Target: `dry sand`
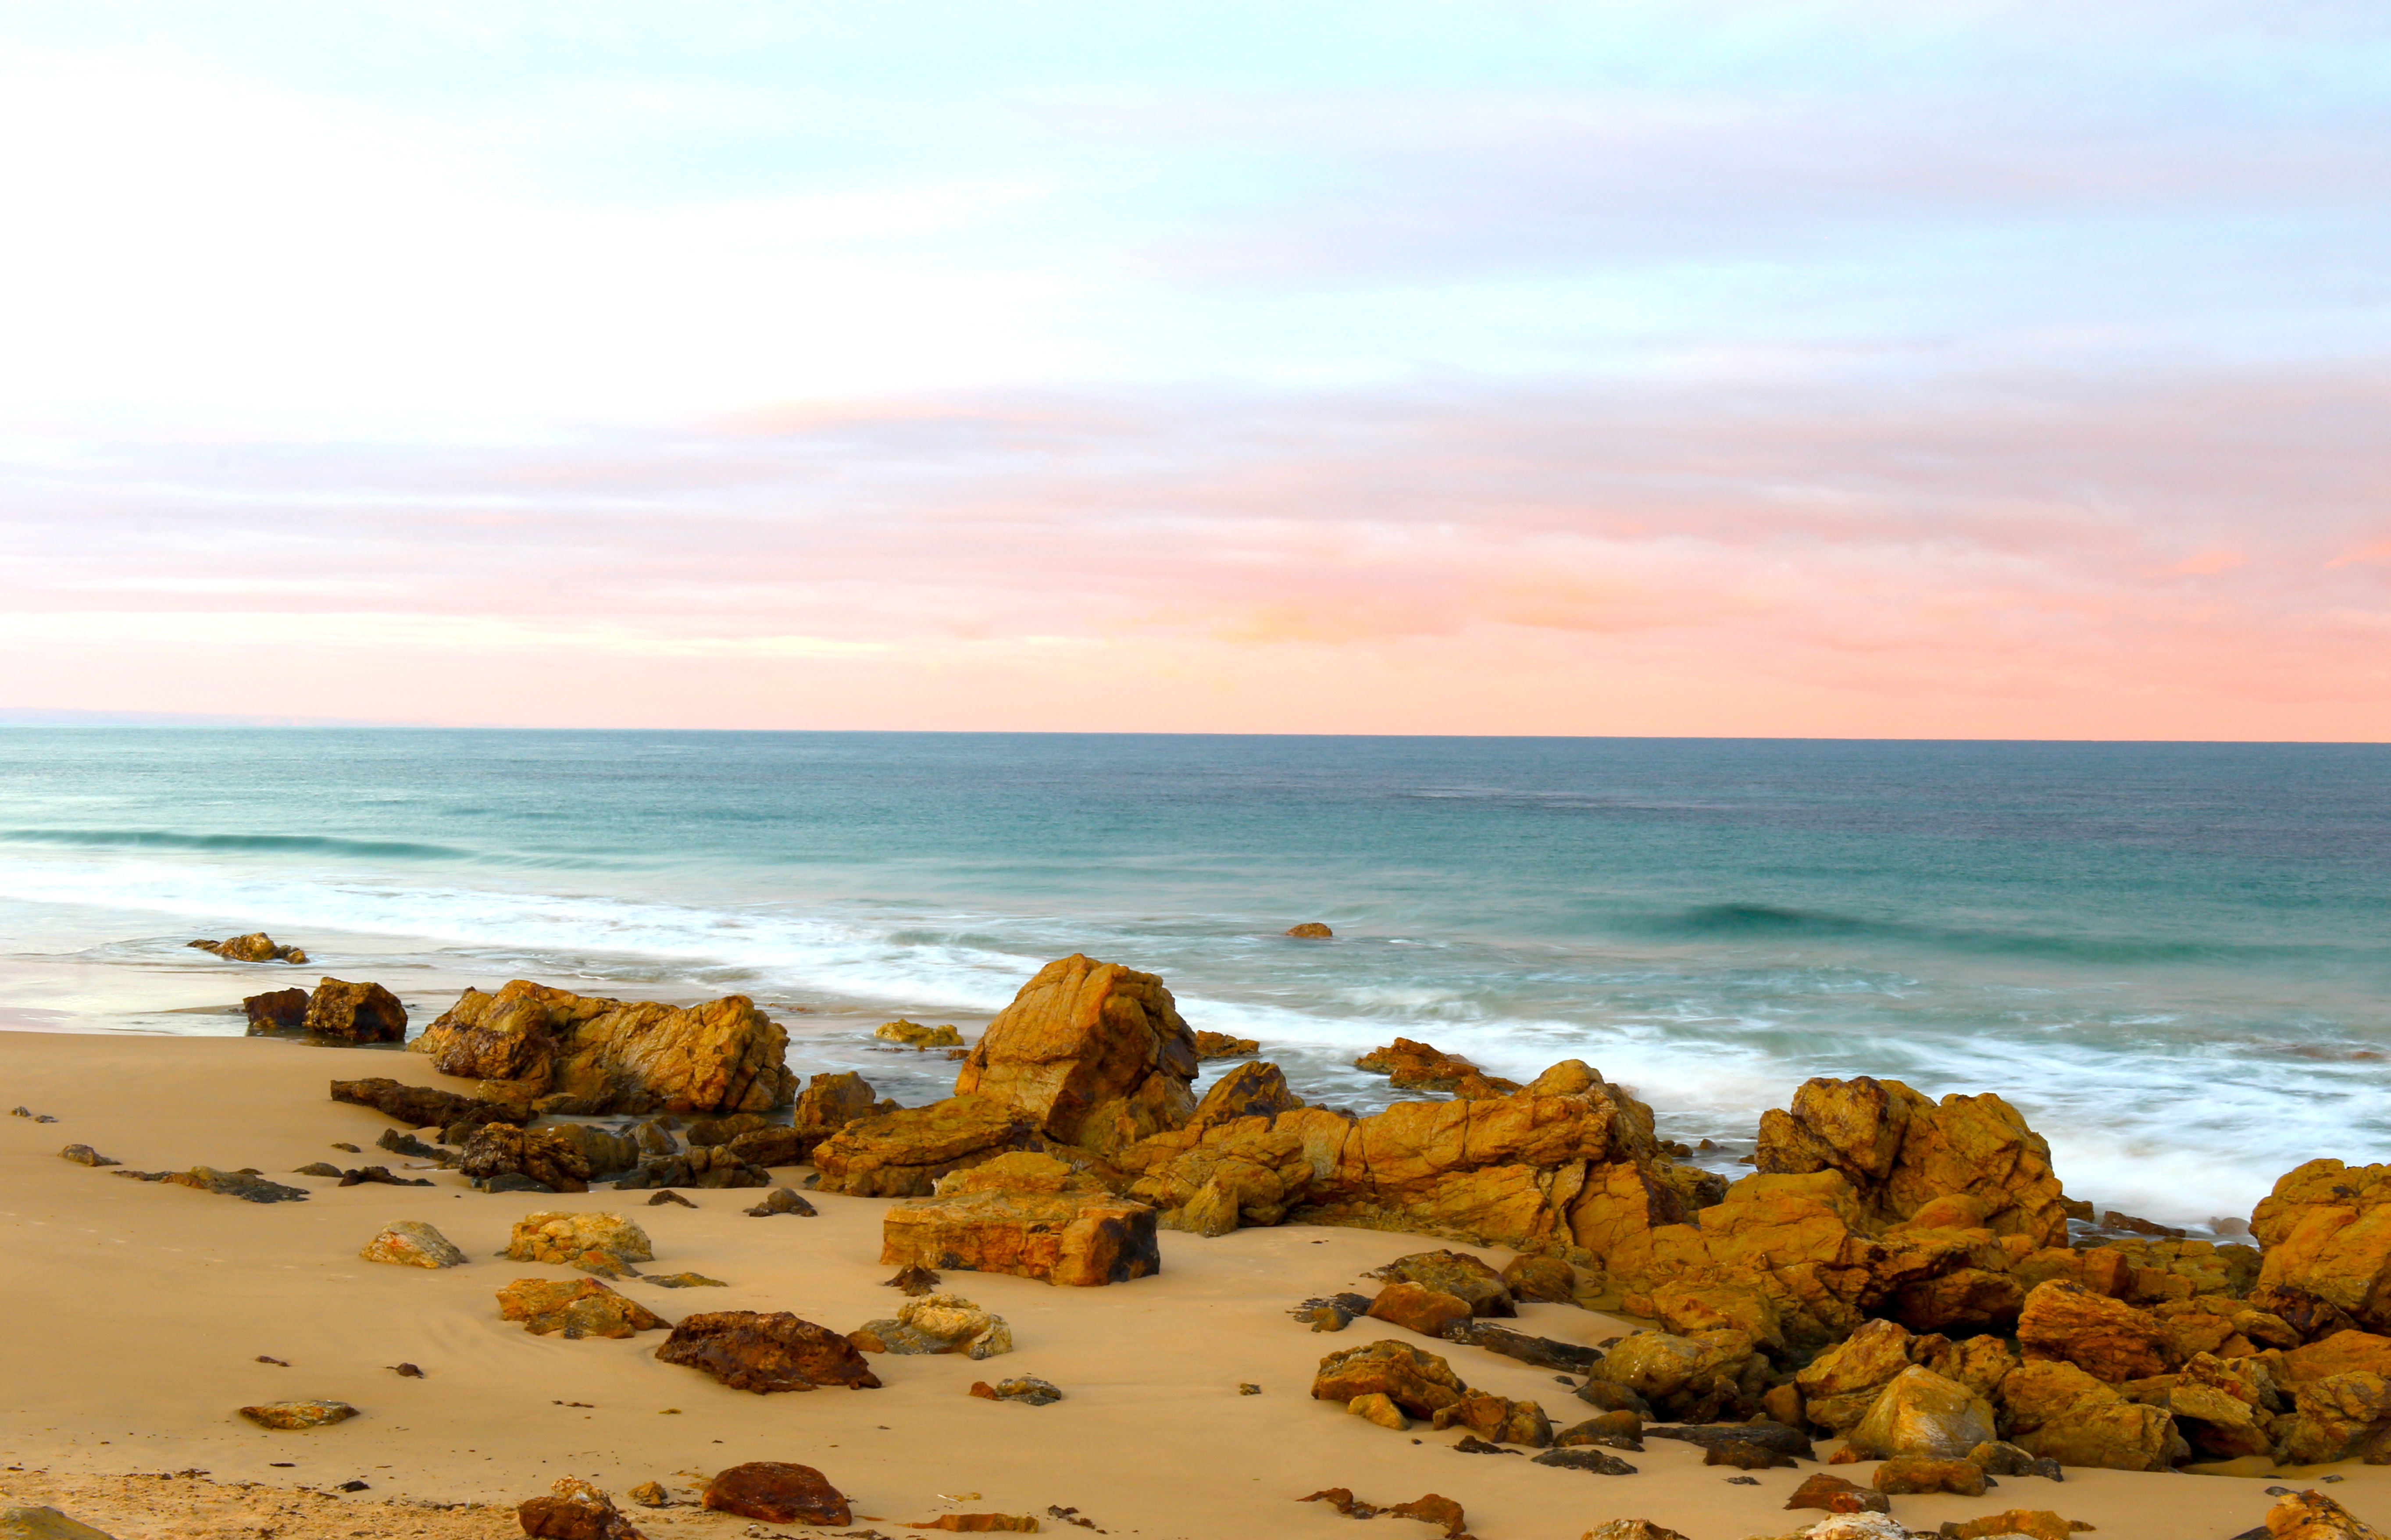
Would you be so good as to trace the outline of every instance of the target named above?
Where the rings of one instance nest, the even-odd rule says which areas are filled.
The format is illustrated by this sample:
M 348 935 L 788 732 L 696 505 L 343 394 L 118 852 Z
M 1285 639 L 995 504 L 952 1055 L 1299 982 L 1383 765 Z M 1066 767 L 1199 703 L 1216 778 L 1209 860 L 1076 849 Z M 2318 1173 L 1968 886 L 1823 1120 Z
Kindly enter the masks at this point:
M 1307 1395 L 1319 1356 L 1402 1330 L 1364 1322 L 1337 1336 L 1312 1333 L 1285 1314 L 1300 1298 L 1364 1287 L 1362 1272 L 1428 1243 L 1370 1231 L 1289 1226 L 1209 1239 L 1166 1233 L 1160 1276 L 1085 1291 L 997 1275 L 950 1275 L 947 1286 L 1011 1321 L 1019 1350 L 1007 1358 L 874 1357 L 885 1389 L 755 1396 L 653 1359 L 661 1333 L 621 1341 L 532 1336 L 498 1318 L 492 1292 L 514 1277 L 579 1275 L 495 1259 L 515 1220 L 539 1208 L 627 1212 L 654 1238 L 657 1272 L 699 1271 L 731 1286 L 693 1291 L 618 1285 L 669 1319 L 705 1309 L 787 1310 L 843 1331 L 896 1308 L 879 1256 L 880 1200 L 815 1196 L 820 1218 L 747 1218 L 748 1192 L 691 1192 L 698 1210 L 647 1206 L 647 1193 L 482 1196 L 444 1171 L 424 1190 L 283 1175 L 308 1161 L 403 1163 L 371 1147 L 389 1119 L 326 1098 L 326 1081 L 376 1073 L 434 1084 L 421 1057 L 261 1041 L 0 1032 L 0 1110 L 21 1103 L 58 1122 L 0 1117 L 0 1503 L 52 1503 L 119 1536 L 493 1536 L 516 1533 L 511 1505 L 570 1473 L 620 1494 L 652 1479 L 688 1497 L 711 1471 L 753 1459 L 813 1464 L 852 1497 L 859 1529 L 897 1535 L 944 1512 L 1079 1510 L 1109 1534 L 1149 1537 L 1346 1536 L 1354 1521 L 1294 1499 L 1332 1485 L 1386 1504 L 1436 1492 L 1462 1502 L 1480 1540 L 1570 1540 L 1610 1517 L 1645 1517 L 1699 1540 L 1784 1534 L 1821 1516 L 1781 1508 L 1804 1470 L 1770 1470 L 1740 1487 L 1690 1446 L 1651 1440 L 1634 1477 L 1601 1477 L 1452 1450 L 1458 1432 L 1389 1433 Z M 2072 1470 L 2064 1484 L 2011 1477 L 1985 1498 L 1896 1497 L 1894 1515 L 1915 1531 L 2012 1507 L 2047 1508 L 2096 1525 L 2103 1540 L 2224 1540 L 2262 1521 L 2268 1480 Z M 171 1185 L 131 1182 L 57 1158 L 67 1143 L 86 1143 L 135 1168 L 251 1167 L 315 1193 L 310 1201 L 263 1206 Z M 445 1273 L 365 1263 L 355 1253 L 382 1223 L 429 1220 L 474 1259 Z M 1582 1408 L 1551 1376 L 1479 1350 L 1438 1343 L 1466 1379 L 1509 1396 L 1539 1398 L 1560 1423 Z M 236 1416 L 243 1404 L 306 1396 L 347 1400 L 363 1415 L 328 1430 L 270 1433 Z M 2329 1491 L 2372 1522 L 2391 1525 L 2391 1469 L 2348 1466 Z M 1634 1326 L 1565 1306 L 1529 1305 L 1523 1329 L 1589 1343 Z M 750 1522 L 684 1507 L 632 1515 L 653 1536 L 741 1536 Z M 970 1398 L 969 1383 L 1016 1372 L 1049 1378 L 1068 1398 L 1043 1408 Z

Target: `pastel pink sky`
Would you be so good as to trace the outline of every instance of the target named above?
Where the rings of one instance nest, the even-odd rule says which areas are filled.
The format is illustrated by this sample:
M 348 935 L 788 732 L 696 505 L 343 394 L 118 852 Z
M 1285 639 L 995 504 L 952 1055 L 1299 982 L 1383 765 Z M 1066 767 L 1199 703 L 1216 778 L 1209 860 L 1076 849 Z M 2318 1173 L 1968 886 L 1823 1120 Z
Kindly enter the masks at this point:
M 1203 36 L 1150 20 L 1104 51 L 1017 33 L 892 63 L 902 19 L 736 23 L 733 9 L 601 6 L 576 30 L 230 6 L 210 25 L 149 10 L 139 47 L 65 6 L 0 32 L 1 202 L 33 237 L 0 258 L 19 340 L 0 387 L 0 707 L 561 726 L 2382 740 L 2391 736 L 2391 396 L 2383 275 L 2384 52 L 2358 6 L 2269 29 L 2259 7 L 2119 7 L 2103 32 L 2057 6 L 1990 5 L 1928 23 L 1895 6 L 1622 6 L 1607 33 L 1535 6 L 1451 36 L 1455 12 L 1394 6 L 1405 28 L 1299 31 L 1273 64 L 1236 50 L 1270 20 L 1232 6 Z

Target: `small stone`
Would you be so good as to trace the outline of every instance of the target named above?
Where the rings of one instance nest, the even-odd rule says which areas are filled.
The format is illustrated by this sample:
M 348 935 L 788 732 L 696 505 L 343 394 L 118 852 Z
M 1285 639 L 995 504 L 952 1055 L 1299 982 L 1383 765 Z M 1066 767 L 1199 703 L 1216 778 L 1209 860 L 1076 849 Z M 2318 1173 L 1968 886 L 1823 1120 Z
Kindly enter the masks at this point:
M 660 1482 L 650 1481 L 629 1489 L 627 1495 L 641 1506 L 653 1508 L 660 1508 L 672 1506 L 672 1500 Z
M 1543 1451 L 1532 1458 L 1532 1463 L 1605 1475 L 1631 1475 L 1637 1473 L 1637 1468 L 1603 1450 L 1590 1447 L 1557 1447 Z
M 698 1206 L 675 1190 L 667 1188 L 658 1191 L 649 1198 L 647 1207 L 672 1205 L 693 1209 Z
M 1262 1389 L 1260 1385 L 1247 1382 L 1241 1382 L 1238 1387 L 1238 1391 L 1241 1396 L 1252 1396 L 1263 1393 Z
M 59 1153 L 62 1158 L 89 1167 L 108 1167 L 120 1166 L 122 1162 L 100 1154 L 86 1144 L 71 1144 L 61 1149 Z
M 1396 1431 L 1409 1430 L 1411 1421 L 1395 1403 L 1383 1392 L 1371 1392 L 1354 1397 L 1348 1404 L 1348 1412 L 1376 1425 Z
M 377 1144 L 379 1148 L 407 1158 L 426 1160 L 439 1160 L 444 1158 L 444 1152 L 411 1134 L 403 1133 L 395 1129 L 386 1129 L 378 1139 Z
M 443 1269 L 462 1265 L 468 1261 L 464 1253 L 446 1239 L 435 1227 L 423 1221 L 404 1220 L 392 1223 L 367 1243 L 359 1254 L 362 1260 L 431 1269 Z
M 531 1214 L 515 1224 L 503 1256 L 513 1261 L 580 1267 L 587 1271 L 599 1271 L 606 1264 L 596 1262 L 594 1252 L 618 1264 L 654 1260 L 652 1243 L 644 1231 L 630 1220 L 615 1214 L 547 1211 Z
M 1707 1448 L 1703 1462 L 1707 1466 L 1729 1467 L 1745 1470 L 1779 1468 L 1792 1468 L 1796 1463 L 1794 1457 L 1751 1442 L 1739 1442 L 1714 1443 Z
M 1581 1540 L 1687 1540 L 1684 1535 L 1642 1519 L 1614 1519 L 1586 1532 Z
M 684 1319 L 655 1354 L 660 1361 L 701 1369 L 730 1388 L 760 1393 L 809 1391 L 833 1384 L 872 1390 L 882 1385 L 858 1349 L 846 1337 L 785 1312 L 724 1311 L 693 1314 Z
M 370 1490 L 368 1483 L 361 1480 L 353 1480 L 339 1484 L 336 1490 L 352 1493 Z
M 26 1106 L 19 1105 L 10 1109 L 9 1116 L 31 1119 L 33 1115 Z
M 390 1370 L 404 1378 L 426 1378 L 425 1371 L 411 1362 L 404 1362 L 388 1366 Z
M 668 1275 L 647 1275 L 643 1281 L 653 1286 L 677 1288 L 705 1287 L 728 1287 L 727 1282 L 692 1272 L 684 1272 Z
M 265 1354 L 255 1355 L 253 1362 L 278 1366 L 291 1366 L 287 1361 Z
M 1890 1495 L 1906 1495 L 1945 1493 L 1971 1497 L 1983 1495 L 1988 1483 L 1984 1468 L 1968 1459 L 1941 1459 L 1911 1456 L 1888 1458 L 1879 1468 L 1870 1483 L 1876 1490 Z
M 342 1174 L 342 1169 L 330 1162 L 317 1161 L 293 1170 L 292 1174 L 301 1174 L 322 1178 L 339 1179 Z
M 726 1469 L 712 1479 L 703 1497 L 704 1506 L 709 1509 L 774 1523 L 843 1526 L 853 1521 L 847 1499 L 814 1467 L 781 1462 L 754 1462 Z
M 1811 1475 L 1797 1488 L 1785 1505 L 1787 1509 L 1816 1508 L 1834 1513 L 1889 1513 L 1890 1505 L 1884 1494 L 1858 1486 L 1848 1481 L 1823 1473 Z
M 1326 924 L 1319 922 L 1303 922 L 1289 927 L 1284 934 L 1289 938 L 1333 938 L 1333 930 Z
M 1040 1523 L 1035 1517 L 988 1513 L 949 1513 L 928 1522 L 910 1523 L 904 1527 L 919 1530 L 934 1530 L 951 1533 L 1038 1533 Z
M 926 1267 L 914 1263 L 903 1268 L 895 1275 L 884 1282 L 883 1287 L 897 1288 L 909 1296 L 918 1296 L 935 1291 L 940 1286 L 940 1275 Z
M 984 1381 L 975 1381 L 967 1393 L 981 1399 L 1016 1401 L 1034 1405 L 1046 1405 L 1064 1398 L 1063 1392 L 1050 1382 L 1035 1376 L 1020 1376 L 1000 1381 L 992 1386 Z
M 0 1508 L 0 1540 L 112 1540 L 110 1535 L 69 1517 L 55 1508 L 42 1506 Z
M 322 1427 L 341 1422 L 358 1415 L 355 1407 L 342 1402 L 319 1400 L 293 1400 L 239 1407 L 239 1415 L 265 1428 L 286 1430 Z
M 1457 1452 L 1472 1454 L 1519 1455 L 1521 1451 L 1484 1441 L 1473 1435 L 1467 1434 L 1452 1446 Z
M 343 1142 L 334 1142 L 330 1147 L 339 1151 L 355 1154 L 362 1152 L 359 1145 Z
M 1746 1475 L 1728 1478 L 1725 1484 L 1732 1484 L 1754 1486 L 1761 1484 L 1757 1478 Z
M 800 1217 L 817 1217 L 818 1211 L 809 1202 L 790 1188 L 781 1187 L 773 1190 L 758 1204 L 744 1210 L 749 1217 L 769 1217 L 780 1215 L 793 1215 Z

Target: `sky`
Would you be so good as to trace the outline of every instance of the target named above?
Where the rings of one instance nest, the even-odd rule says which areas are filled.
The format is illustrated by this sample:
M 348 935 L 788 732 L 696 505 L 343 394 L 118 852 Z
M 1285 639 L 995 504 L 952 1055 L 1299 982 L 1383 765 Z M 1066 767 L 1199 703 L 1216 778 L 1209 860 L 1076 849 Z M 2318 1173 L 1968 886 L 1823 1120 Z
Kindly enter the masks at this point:
M 2391 12 L 2366 3 L 2037 0 L 980 4 L 18 1 L 0 32 L 0 709 L 540 726 L 2322 740 L 2391 739 Z

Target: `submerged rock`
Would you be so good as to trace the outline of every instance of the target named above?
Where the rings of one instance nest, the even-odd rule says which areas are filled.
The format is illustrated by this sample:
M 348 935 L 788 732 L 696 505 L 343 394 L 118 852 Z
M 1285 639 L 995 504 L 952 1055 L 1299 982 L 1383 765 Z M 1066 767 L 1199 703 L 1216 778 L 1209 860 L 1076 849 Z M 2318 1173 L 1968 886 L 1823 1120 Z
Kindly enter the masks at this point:
M 1301 922 L 1288 928 L 1284 934 L 1289 938 L 1333 938 L 1334 932 L 1326 924 L 1320 922 Z
M 880 1388 L 881 1383 L 855 1346 L 843 1336 L 788 1313 L 729 1312 L 696 1314 L 684 1319 L 655 1355 L 664 1362 L 699 1368 L 731 1389 L 768 1392 L 809 1391 L 822 1386 L 842 1385 L 856 1389 Z
M 953 1025 L 942 1025 L 933 1029 L 903 1018 L 884 1023 L 872 1033 L 875 1039 L 902 1045 L 919 1051 L 934 1048 L 963 1047 L 963 1040 Z
M 1389 1046 L 1372 1051 L 1356 1059 L 1354 1067 L 1366 1072 L 1387 1074 L 1395 1088 L 1446 1092 L 1463 1099 L 1507 1096 L 1522 1089 L 1518 1082 L 1486 1075 L 1467 1059 L 1435 1049 L 1431 1045 L 1399 1037 Z
M 307 954 L 299 948 L 277 944 L 265 932 L 255 932 L 221 940 L 190 940 L 186 946 L 209 951 L 227 961 L 243 962 L 278 962 L 304 965 L 308 962 Z

